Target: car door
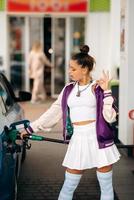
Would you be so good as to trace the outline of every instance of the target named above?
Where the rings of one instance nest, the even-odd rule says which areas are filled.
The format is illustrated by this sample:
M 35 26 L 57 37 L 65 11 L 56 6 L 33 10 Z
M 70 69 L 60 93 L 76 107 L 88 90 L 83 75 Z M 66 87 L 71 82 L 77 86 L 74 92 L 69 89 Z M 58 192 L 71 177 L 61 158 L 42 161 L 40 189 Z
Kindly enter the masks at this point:
M 4 132 L 4 126 L 8 124 L 9 124 L 9 122 L 6 116 L 7 112 L 4 102 L 4 101 L 6 97 L 2 86 L 0 83 L 0 145 L 1 143 L 0 148 L 0 198 L 3 200 L 7 200 L 12 199 L 15 181 L 15 169 L 16 155 L 15 157 L 7 150 L 8 146 L 7 142 L 8 141 L 4 140 L 5 135 Z
M 10 93 L 10 89 L 3 78 L 3 77 L 0 76 L 0 199 L 5 200 L 12 200 L 16 199 L 16 182 L 17 176 L 19 173 L 20 166 L 21 162 L 21 152 L 17 153 L 18 152 L 12 152 L 12 147 L 10 144 L 10 149 L 8 143 L 5 139 L 2 138 L 5 138 L 4 127 L 6 126 L 10 126 L 10 124 L 17 121 L 21 119 L 23 119 L 23 111 L 19 105 L 20 104 L 16 103 L 11 92 Z M 22 143 L 22 141 L 19 142 Z

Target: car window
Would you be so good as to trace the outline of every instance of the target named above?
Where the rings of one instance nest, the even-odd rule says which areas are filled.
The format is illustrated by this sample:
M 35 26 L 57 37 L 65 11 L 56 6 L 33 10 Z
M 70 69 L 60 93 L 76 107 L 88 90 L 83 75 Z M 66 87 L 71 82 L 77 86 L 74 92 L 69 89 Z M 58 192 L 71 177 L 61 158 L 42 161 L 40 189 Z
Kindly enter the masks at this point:
M 13 104 L 13 100 L 10 95 L 10 94 L 2 83 L 0 81 L 0 90 L 1 102 L 2 100 L 5 106 L 7 112 L 11 107 Z

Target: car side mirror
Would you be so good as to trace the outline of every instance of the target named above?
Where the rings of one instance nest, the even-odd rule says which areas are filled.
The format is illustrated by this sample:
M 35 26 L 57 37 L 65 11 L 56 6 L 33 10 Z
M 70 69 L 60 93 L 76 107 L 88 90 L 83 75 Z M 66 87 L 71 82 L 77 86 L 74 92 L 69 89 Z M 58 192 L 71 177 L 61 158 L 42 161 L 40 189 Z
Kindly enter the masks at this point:
M 18 96 L 17 98 L 16 96 L 16 100 L 17 102 L 30 101 L 31 99 L 32 94 L 29 92 L 23 91 L 19 91 Z

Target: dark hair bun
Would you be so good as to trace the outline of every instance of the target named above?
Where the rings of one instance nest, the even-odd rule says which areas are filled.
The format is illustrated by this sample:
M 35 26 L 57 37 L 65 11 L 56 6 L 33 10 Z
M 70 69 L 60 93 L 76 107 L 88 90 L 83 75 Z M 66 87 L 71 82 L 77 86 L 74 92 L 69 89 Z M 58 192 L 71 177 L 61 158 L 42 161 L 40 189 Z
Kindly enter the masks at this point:
M 88 53 L 90 49 L 87 45 L 83 45 L 80 49 L 80 52 L 85 54 L 89 54 Z

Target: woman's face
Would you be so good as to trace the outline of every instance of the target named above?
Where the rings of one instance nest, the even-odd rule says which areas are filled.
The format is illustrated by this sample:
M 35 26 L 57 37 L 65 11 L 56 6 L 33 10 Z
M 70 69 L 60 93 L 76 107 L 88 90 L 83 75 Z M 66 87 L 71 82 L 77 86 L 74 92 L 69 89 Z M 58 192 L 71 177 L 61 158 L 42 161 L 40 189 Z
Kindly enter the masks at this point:
M 83 76 L 87 76 L 85 75 L 89 76 L 88 72 L 87 74 L 88 69 L 87 68 L 83 68 L 79 65 L 78 64 L 76 60 L 70 60 L 69 67 L 69 75 L 71 80 L 76 81 L 80 81 L 85 77 Z

